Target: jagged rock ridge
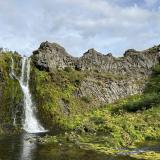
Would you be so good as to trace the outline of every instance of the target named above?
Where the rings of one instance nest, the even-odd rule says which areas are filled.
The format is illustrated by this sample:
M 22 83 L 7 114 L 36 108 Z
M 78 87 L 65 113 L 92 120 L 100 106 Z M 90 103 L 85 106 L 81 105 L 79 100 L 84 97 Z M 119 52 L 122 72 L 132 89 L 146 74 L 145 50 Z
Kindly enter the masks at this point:
M 100 72 L 106 72 L 123 74 L 134 74 L 138 72 L 141 72 L 145 74 L 148 74 L 149 69 L 158 62 L 158 57 L 160 57 L 160 45 L 141 52 L 132 49 L 128 50 L 124 53 L 124 57 L 116 58 L 111 55 L 113 54 L 110 54 L 104 55 L 100 53 L 93 49 L 88 50 L 86 53 L 84 53 L 82 57 L 78 58 L 73 57 L 67 53 L 65 49 L 59 45 L 55 43 L 44 42 L 40 45 L 39 49 L 33 52 L 35 60 L 35 63 L 39 68 L 47 70 L 52 70 L 57 68 L 61 68 L 70 67 L 75 68 L 77 67 L 83 70 L 88 70 L 92 71 L 96 70 Z
M 145 87 L 147 81 L 146 80 L 152 72 L 152 67 L 158 63 L 160 59 L 160 45 L 140 52 L 133 49 L 128 50 L 125 52 L 123 57 L 117 58 L 114 57 L 110 54 L 105 55 L 98 52 L 94 49 L 91 49 L 84 53 L 82 57 L 78 58 L 73 57 L 67 53 L 65 49 L 59 45 L 55 43 L 44 42 L 40 45 L 39 49 L 33 52 L 33 61 L 37 68 L 42 70 L 46 70 L 52 72 L 56 69 L 63 69 L 67 67 L 70 67 L 77 70 L 93 72 L 93 76 L 89 76 L 84 79 L 81 84 L 77 89 L 77 95 L 81 97 L 84 96 L 94 97 L 95 102 L 98 104 L 109 103 L 113 102 L 118 99 L 126 97 L 132 95 L 142 93 Z M 94 77 L 94 73 L 101 73 L 110 74 L 121 77 L 120 79 L 100 78 L 100 79 L 95 76 Z
M 34 61 L 36 65 L 37 66 L 41 69 L 48 70 L 46 71 L 50 70 L 50 71 L 55 69 L 58 68 L 64 68 L 68 66 L 73 66 L 76 59 L 69 55 L 64 48 L 59 45 L 55 43 L 44 42 L 40 45 L 39 49 L 33 52 L 34 56 L 34 57 L 36 60 Z

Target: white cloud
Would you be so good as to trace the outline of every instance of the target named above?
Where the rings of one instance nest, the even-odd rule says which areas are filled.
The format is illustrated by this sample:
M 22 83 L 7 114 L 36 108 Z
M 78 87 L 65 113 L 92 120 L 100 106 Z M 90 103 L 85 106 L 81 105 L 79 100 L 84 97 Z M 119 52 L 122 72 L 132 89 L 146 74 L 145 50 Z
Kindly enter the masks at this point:
M 159 1 L 157 0 L 144 0 L 148 7 L 149 6 L 150 6 L 155 4 Z
M 79 56 L 86 50 L 90 48 L 95 48 L 104 53 L 113 52 L 117 55 L 119 55 L 123 53 L 125 49 L 131 48 L 142 49 L 149 47 L 155 44 L 159 43 L 160 27 L 160 11 L 142 7 L 146 4 L 153 4 L 156 2 L 146 0 L 143 6 L 139 4 L 137 0 L 128 1 L 124 0 L 120 1 L 114 0 L 56 0 L 49 0 L 30 0 L 26 1 L 16 0 L 7 0 L 3 1 L 0 1 L 0 46 L 8 47 L 10 49 L 16 50 L 25 54 L 31 54 L 32 50 L 36 49 L 42 41 L 54 41 L 59 43 L 65 47 L 73 56 Z

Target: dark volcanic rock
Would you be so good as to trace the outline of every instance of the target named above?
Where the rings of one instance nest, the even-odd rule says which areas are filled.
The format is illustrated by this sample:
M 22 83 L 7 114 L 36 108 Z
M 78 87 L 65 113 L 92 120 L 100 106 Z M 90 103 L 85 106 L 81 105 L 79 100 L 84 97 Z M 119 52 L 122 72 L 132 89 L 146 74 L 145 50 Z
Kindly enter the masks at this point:
M 40 45 L 39 49 L 33 52 L 34 56 L 34 61 L 36 65 L 39 69 L 50 71 L 51 71 L 58 68 L 63 68 L 75 65 L 73 63 L 75 62 L 75 58 L 71 57 L 66 51 L 64 48 L 59 45 L 55 43 L 44 42 Z
M 142 74 L 146 75 L 150 74 L 150 70 L 155 64 L 159 62 L 160 52 L 159 53 L 160 46 L 157 46 L 141 52 L 131 49 L 127 50 L 124 54 L 124 57 L 117 58 L 113 57 L 111 53 L 106 55 L 104 55 L 98 52 L 94 49 L 91 49 L 86 52 L 83 56 L 79 58 L 75 58 L 68 54 L 64 48 L 59 45 L 55 43 L 44 42 L 40 45 L 39 49 L 33 52 L 34 56 L 33 57 L 35 65 L 40 69 L 45 69 L 43 70 L 51 71 L 58 68 L 59 69 L 63 69 L 66 67 L 70 67 L 79 70 L 86 70 L 93 71 L 97 70 L 99 72 L 110 72 L 110 73 L 126 75 L 131 74 Z

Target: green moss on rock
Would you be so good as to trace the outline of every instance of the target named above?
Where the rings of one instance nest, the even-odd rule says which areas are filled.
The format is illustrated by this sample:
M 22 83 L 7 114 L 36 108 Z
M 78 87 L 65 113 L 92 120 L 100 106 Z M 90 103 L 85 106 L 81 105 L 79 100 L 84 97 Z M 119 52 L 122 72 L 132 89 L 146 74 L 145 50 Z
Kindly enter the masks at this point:
M 15 61 L 16 65 L 14 66 L 16 72 L 20 72 L 18 70 L 17 64 L 19 63 L 20 57 L 18 54 L 14 54 L 11 52 L 0 53 L 0 134 L 5 133 L 12 133 L 17 130 L 21 126 L 21 122 L 20 118 L 22 113 L 22 108 L 23 94 L 21 90 L 20 86 L 17 80 L 10 76 L 11 69 L 11 58 L 12 56 Z M 14 122 L 14 117 L 16 114 L 16 125 L 14 125 L 13 120 Z
M 39 111 L 39 116 L 42 120 L 50 129 L 54 129 L 56 125 L 56 127 L 66 129 L 73 129 L 77 125 L 77 121 L 74 121 L 74 119 L 76 120 L 77 115 L 82 115 L 89 110 L 90 110 L 90 101 L 87 101 L 87 102 L 80 98 L 75 96 L 74 94 L 79 84 L 85 76 L 85 73 L 80 73 L 79 71 L 69 70 L 69 72 L 64 70 L 58 70 L 51 74 L 49 72 L 41 71 L 36 68 L 32 65 L 31 78 L 31 89 L 34 99 L 34 101 Z M 72 124 L 73 120 L 76 124 Z M 67 122 L 72 122 L 70 123 Z

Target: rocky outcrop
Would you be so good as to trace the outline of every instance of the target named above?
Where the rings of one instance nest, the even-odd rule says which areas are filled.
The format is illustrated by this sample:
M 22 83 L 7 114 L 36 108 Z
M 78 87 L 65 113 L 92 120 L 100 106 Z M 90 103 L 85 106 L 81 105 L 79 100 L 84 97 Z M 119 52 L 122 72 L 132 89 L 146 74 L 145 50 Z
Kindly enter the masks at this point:
M 158 64 L 158 57 L 160 57 L 160 46 L 156 46 L 147 50 L 140 52 L 133 49 L 128 50 L 124 53 L 124 57 L 117 58 L 112 56 L 112 54 L 110 54 L 104 55 L 98 52 L 94 49 L 91 49 L 86 52 L 82 57 L 78 58 L 73 57 L 67 53 L 65 49 L 59 45 L 55 43 L 44 42 L 40 45 L 39 49 L 33 52 L 34 62 L 36 66 L 40 69 L 43 69 L 49 71 L 59 68 L 65 69 L 63 68 L 68 67 L 70 67 L 75 69 L 102 72 L 107 72 L 125 75 L 126 74 L 142 74 L 146 75 L 150 74 L 150 70 L 157 62 Z
M 160 46 L 159 48 L 157 47 L 155 51 L 155 52 L 150 53 L 149 50 L 144 51 L 140 52 L 133 50 L 129 50 L 125 52 L 124 57 L 116 58 L 111 55 L 112 54 L 107 55 L 103 55 L 98 53 L 99 52 L 93 51 L 91 52 L 90 50 L 81 57 L 80 59 L 82 66 L 83 70 L 87 69 L 91 71 L 96 70 L 98 70 L 98 72 L 107 72 L 116 74 L 129 75 L 141 74 L 146 75 L 150 74 L 150 70 L 157 62 L 158 64 L 158 58 L 160 55 Z
M 133 49 L 130 49 L 125 52 L 123 57 L 118 57 L 120 58 L 113 57 L 111 53 L 105 55 L 96 51 L 95 49 L 90 49 L 79 58 L 75 58 L 68 54 L 64 48 L 59 45 L 55 43 L 44 42 L 40 45 L 39 49 L 33 52 L 33 61 L 36 67 L 40 69 L 40 70 L 44 70 L 52 72 L 56 69 L 63 69 L 67 67 L 77 70 L 81 72 L 90 72 L 82 81 L 80 86 L 78 86 L 75 92 L 75 95 L 81 97 L 92 97 L 92 101 L 94 99 L 95 104 L 100 105 L 100 104 L 109 103 L 113 102 L 121 98 L 124 98 L 131 95 L 143 93 L 144 89 L 147 82 L 146 79 L 151 75 L 152 71 L 152 67 L 157 64 L 160 60 L 160 45 L 151 48 L 140 52 Z M 97 74 L 101 76 L 94 76 Z M 103 73 L 106 76 L 102 76 Z M 117 78 L 110 78 L 115 77 Z
M 145 80 L 141 78 L 137 78 L 137 79 L 131 77 L 131 78 L 126 79 L 122 80 L 118 80 L 100 79 L 102 80 L 88 78 L 84 81 L 82 83 L 79 89 L 79 96 L 82 97 L 86 96 L 89 97 L 93 97 L 93 98 L 97 105 L 102 105 L 106 103 L 111 103 L 121 98 L 124 98 L 135 94 L 139 94 L 142 93 L 145 87 Z
M 33 52 L 35 65 L 40 69 L 43 70 L 51 71 L 58 68 L 64 68 L 70 66 L 74 66 L 74 61 L 75 63 L 76 58 L 74 58 L 68 54 L 64 48 L 59 45 L 55 43 L 44 42 L 40 45 L 39 49 Z

